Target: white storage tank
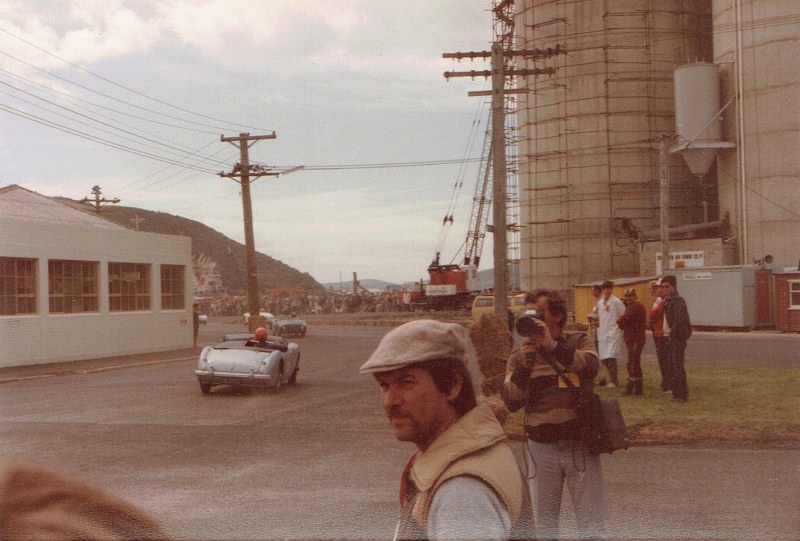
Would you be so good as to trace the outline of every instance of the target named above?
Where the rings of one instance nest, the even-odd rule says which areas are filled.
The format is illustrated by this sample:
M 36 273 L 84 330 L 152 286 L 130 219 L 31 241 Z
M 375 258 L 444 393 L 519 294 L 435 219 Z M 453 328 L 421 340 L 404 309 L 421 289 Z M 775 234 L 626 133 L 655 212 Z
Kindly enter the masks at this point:
M 679 151 L 694 175 L 703 176 L 709 171 L 719 148 L 733 147 L 733 144 L 722 144 L 722 134 L 720 106 L 719 71 L 714 63 L 698 62 L 680 66 L 674 70 L 675 128 L 677 139 L 674 151 Z

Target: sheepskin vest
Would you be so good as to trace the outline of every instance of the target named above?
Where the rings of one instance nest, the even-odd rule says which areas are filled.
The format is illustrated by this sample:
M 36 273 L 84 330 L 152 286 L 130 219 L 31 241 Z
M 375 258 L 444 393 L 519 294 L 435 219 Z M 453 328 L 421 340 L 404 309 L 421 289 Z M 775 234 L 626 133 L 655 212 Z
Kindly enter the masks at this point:
M 471 410 L 450 427 L 423 453 L 414 455 L 405 471 L 401 485 L 401 504 L 403 508 L 397 534 L 397 539 L 412 539 L 427 538 L 427 516 L 437 488 L 448 479 L 458 476 L 470 476 L 479 479 L 491 487 L 498 496 L 508 512 L 513 525 L 520 519 L 527 489 L 513 453 L 506 441 L 506 435 L 490 407 L 484 404 Z

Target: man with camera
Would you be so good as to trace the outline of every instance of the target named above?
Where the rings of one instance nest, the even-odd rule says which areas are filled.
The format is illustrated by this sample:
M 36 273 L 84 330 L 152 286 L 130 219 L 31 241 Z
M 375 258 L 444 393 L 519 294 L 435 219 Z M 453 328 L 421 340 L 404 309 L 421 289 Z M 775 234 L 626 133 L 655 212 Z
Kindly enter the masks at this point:
M 566 302 L 555 290 L 538 290 L 535 295 L 535 308 L 518 320 L 515 330 L 524 337 L 521 347 L 511 355 L 507 362 L 505 382 L 501 394 L 508 409 L 513 412 L 525 407 L 526 457 L 530 493 L 538 539 L 557 539 L 559 535 L 559 519 L 564 481 L 570 491 L 580 538 L 606 538 L 608 534 L 608 513 L 599 455 L 589 453 L 582 440 L 577 413 L 577 403 L 570 389 L 549 363 L 554 361 L 574 385 L 590 389 L 600 366 L 592 341 L 584 332 L 564 332 L 567 314 Z

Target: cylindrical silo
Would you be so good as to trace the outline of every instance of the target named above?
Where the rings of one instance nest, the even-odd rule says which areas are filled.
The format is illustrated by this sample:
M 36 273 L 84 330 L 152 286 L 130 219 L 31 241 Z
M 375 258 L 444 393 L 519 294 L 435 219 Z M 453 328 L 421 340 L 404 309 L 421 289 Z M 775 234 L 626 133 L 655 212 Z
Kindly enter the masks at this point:
M 777 265 L 794 266 L 800 257 L 800 53 L 800 1 L 713 0 L 713 18 L 714 62 L 720 65 L 723 100 L 742 95 L 724 115 L 723 138 L 737 143 L 737 150 L 720 152 L 717 158 L 720 210 L 730 215 L 733 227 L 732 242 L 736 243 L 739 264 L 748 264 L 770 255 Z
M 516 67 L 554 67 L 555 75 L 530 76 L 515 83 L 530 90 L 519 98 L 518 119 L 521 250 L 520 270 L 523 288 L 548 287 L 568 292 L 573 284 L 608 278 L 640 275 L 640 254 L 644 233 L 660 227 L 659 176 L 659 145 L 662 136 L 674 135 L 673 71 L 677 65 L 712 60 L 710 0 L 610 0 L 598 1 L 548 0 L 516 0 L 516 49 L 530 51 L 563 51 L 553 56 L 531 56 Z M 696 180 L 677 155 L 670 156 L 670 226 L 702 221 L 703 211 Z
M 721 122 L 719 75 L 718 67 L 714 63 L 698 62 L 679 66 L 674 70 L 676 151 L 680 152 L 693 174 L 700 177 L 707 174 L 719 149 L 734 146 L 731 144 L 723 145 Z

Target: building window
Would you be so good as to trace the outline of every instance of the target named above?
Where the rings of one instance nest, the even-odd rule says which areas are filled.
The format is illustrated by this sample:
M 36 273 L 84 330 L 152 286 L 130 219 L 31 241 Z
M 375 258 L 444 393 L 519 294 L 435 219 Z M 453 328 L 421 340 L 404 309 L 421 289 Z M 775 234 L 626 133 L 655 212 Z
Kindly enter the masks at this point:
M 88 261 L 60 260 L 49 260 L 48 265 L 49 287 L 49 313 L 66 313 L 95 312 L 99 311 L 98 296 L 98 275 L 99 263 Z
M 789 308 L 794 309 L 800 309 L 800 280 L 788 280 L 789 294 Z
M 184 309 L 186 305 L 185 302 L 184 285 L 185 267 L 181 265 L 161 265 L 161 291 L 162 309 Z
M 37 313 L 37 260 L 29 258 L 0 257 L 0 315 L 10 315 L 33 314 Z
M 123 263 L 108 263 L 109 275 L 109 311 L 127 311 L 150 310 L 150 264 Z

